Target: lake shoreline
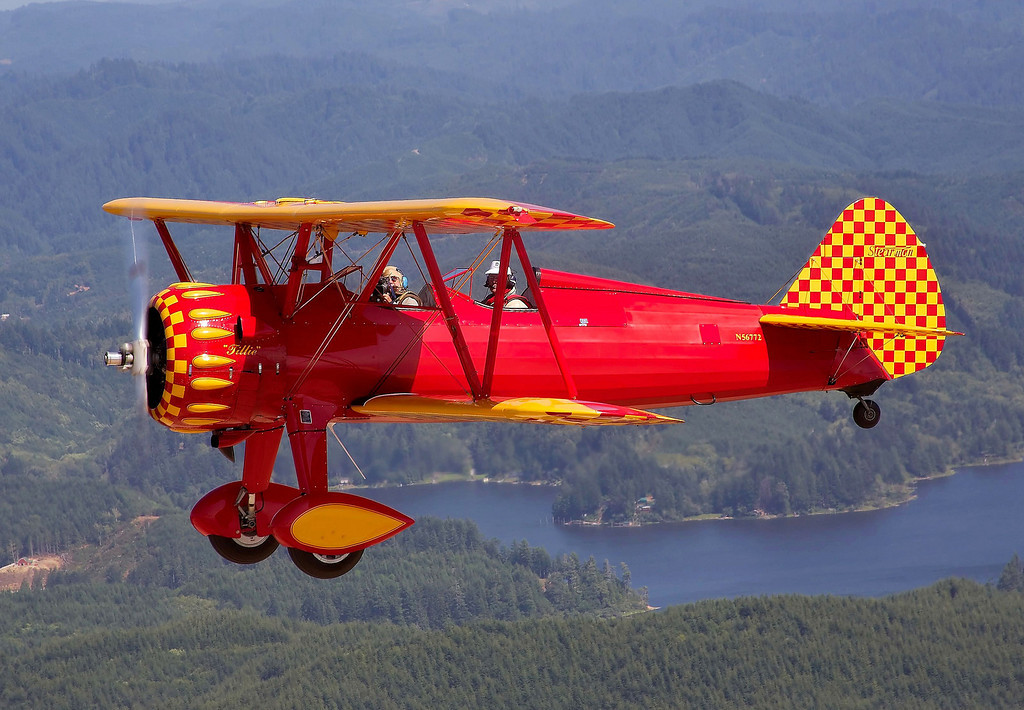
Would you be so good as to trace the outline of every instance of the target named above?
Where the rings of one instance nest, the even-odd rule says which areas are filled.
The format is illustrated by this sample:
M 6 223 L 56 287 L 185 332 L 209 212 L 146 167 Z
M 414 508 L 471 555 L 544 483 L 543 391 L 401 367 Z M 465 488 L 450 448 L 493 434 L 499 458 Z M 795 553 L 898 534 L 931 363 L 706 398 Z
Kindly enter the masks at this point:
M 1024 537 L 1024 518 L 1018 509 L 1024 497 L 1024 463 L 997 465 L 990 458 L 986 467 L 957 467 L 958 476 L 940 475 L 918 486 L 914 503 L 858 515 L 809 515 L 767 520 L 741 517 L 712 524 L 666 524 L 621 528 L 609 525 L 567 526 L 552 520 L 553 488 L 534 485 L 419 485 L 389 488 L 365 493 L 411 516 L 467 519 L 475 521 L 483 536 L 506 546 L 528 542 L 530 546 L 544 549 L 553 557 L 570 554 L 628 565 L 633 588 L 648 587 L 650 605 L 662 607 L 701 600 L 767 594 L 833 594 L 880 597 L 927 585 L 941 578 L 964 577 L 983 583 L 995 582 Z
M 954 476 L 961 469 L 1011 464 L 1024 462 L 1024 456 L 994 458 L 985 457 L 983 461 L 964 464 L 951 468 L 947 471 L 917 478 L 902 484 L 895 484 L 879 499 L 868 500 L 856 507 L 823 509 L 806 512 L 785 514 L 760 514 L 740 517 L 709 513 L 675 519 L 621 523 L 605 523 L 600 521 L 574 520 L 556 524 L 567 526 L 610 527 L 627 527 L 634 528 L 691 522 L 742 520 L 773 520 L 877 511 L 895 508 L 908 504 L 917 498 L 918 483 Z M 415 486 L 428 486 L 449 483 L 473 483 L 515 485 L 558 488 L 562 481 L 524 481 L 515 476 L 501 477 L 446 473 L 433 475 L 429 478 L 404 484 L 344 485 L 343 490 L 383 488 L 388 489 Z

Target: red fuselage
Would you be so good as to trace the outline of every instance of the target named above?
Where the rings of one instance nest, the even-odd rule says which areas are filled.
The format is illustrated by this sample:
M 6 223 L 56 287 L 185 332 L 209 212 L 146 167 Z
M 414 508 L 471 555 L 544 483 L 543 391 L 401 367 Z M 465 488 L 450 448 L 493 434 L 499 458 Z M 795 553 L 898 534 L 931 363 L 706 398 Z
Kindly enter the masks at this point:
M 347 407 L 376 395 L 402 392 L 466 400 L 471 392 L 440 308 L 351 303 L 345 289 L 304 287 L 319 294 L 302 303 L 290 320 L 280 316 L 281 287 L 232 285 L 207 287 L 198 299 L 195 284 L 176 285 L 154 300 L 177 300 L 164 314 L 177 310 L 183 320 L 169 326 L 169 334 L 188 343 L 169 352 L 168 372 L 177 372 L 167 386 L 171 407 L 156 418 L 174 429 L 200 431 L 281 422 L 288 397 L 305 396 L 331 407 L 330 419 L 367 420 Z M 543 271 L 540 283 L 557 340 L 581 399 L 646 408 L 700 404 L 801 391 L 851 388 L 887 377 L 875 357 L 854 335 L 822 330 L 797 330 L 760 325 L 759 317 L 775 308 L 551 271 Z M 566 397 L 566 385 L 538 311 L 505 310 L 502 317 L 491 396 L 496 399 L 514 397 Z M 474 364 L 484 366 L 493 310 L 458 291 L 449 292 Z M 220 388 L 196 388 L 198 376 L 223 383 Z M 198 337 L 210 326 L 225 333 L 222 338 Z M 327 337 L 351 304 L 352 308 L 332 337 Z M 223 406 L 222 413 L 203 411 Z M 214 364 L 199 368 L 204 358 Z

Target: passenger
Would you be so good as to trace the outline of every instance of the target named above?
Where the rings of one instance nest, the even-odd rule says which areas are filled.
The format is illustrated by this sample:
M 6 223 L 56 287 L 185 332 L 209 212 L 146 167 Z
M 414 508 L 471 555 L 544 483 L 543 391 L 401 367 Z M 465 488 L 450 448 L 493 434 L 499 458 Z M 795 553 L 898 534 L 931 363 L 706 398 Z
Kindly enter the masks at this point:
M 398 268 L 389 264 L 383 271 L 380 282 L 374 293 L 375 300 L 385 303 L 403 306 L 417 306 L 421 305 L 420 299 L 415 293 L 408 289 L 408 280 Z
M 516 294 L 516 278 L 512 269 L 508 266 L 505 296 L 504 309 L 527 309 L 532 308 L 531 304 L 522 297 Z M 500 269 L 500 261 L 492 261 L 491 266 L 486 272 L 485 286 L 490 292 L 481 301 L 482 305 L 493 306 L 497 281 Z

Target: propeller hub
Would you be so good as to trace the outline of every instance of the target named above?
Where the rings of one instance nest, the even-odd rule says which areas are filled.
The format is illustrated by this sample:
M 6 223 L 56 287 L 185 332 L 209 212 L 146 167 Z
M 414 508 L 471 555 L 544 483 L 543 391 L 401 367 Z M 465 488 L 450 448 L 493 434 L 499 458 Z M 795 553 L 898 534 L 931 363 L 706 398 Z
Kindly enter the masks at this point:
M 149 340 L 141 339 L 131 342 L 123 343 L 117 351 L 107 351 L 104 355 L 104 365 L 116 367 L 123 372 L 129 372 L 134 375 L 145 375 L 149 367 Z

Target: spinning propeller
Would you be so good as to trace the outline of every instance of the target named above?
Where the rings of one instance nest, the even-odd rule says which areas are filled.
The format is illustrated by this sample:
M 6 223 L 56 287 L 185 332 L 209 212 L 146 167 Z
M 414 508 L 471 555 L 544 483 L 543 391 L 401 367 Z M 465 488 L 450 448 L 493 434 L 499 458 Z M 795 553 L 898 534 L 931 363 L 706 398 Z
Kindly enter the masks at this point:
M 122 344 L 117 351 L 107 351 L 104 355 L 104 363 L 133 375 L 136 393 L 135 398 L 136 406 L 143 411 L 154 406 L 151 400 L 152 386 L 149 375 L 154 372 L 154 350 L 147 335 L 151 330 L 149 307 L 150 298 L 146 241 L 134 231 L 135 220 L 127 220 L 130 231 L 127 241 L 130 248 L 128 270 L 128 285 L 133 323 L 133 340 Z M 162 331 L 157 317 L 157 330 Z M 159 398 L 159 388 L 155 394 Z

